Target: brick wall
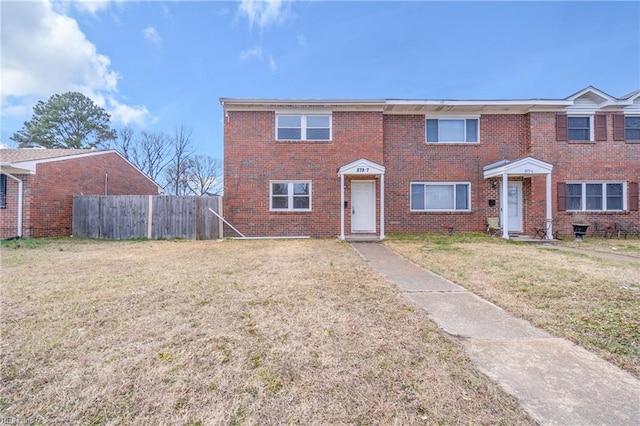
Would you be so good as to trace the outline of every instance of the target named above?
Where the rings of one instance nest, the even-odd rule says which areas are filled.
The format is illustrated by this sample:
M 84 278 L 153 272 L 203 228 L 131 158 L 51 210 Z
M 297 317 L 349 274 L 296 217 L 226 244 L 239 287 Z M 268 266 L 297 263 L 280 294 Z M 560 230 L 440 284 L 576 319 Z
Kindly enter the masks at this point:
M 105 174 L 108 174 L 107 195 L 154 195 L 158 193 L 157 186 L 114 152 L 77 158 L 38 164 L 35 175 L 15 175 L 24 181 L 23 210 L 23 237 L 50 237 L 69 236 L 72 232 L 72 201 L 74 195 L 105 195 Z M 7 193 L 7 209 L 0 210 L 1 237 L 5 238 L 17 235 L 16 229 L 17 201 L 17 183 L 8 178 Z
M 553 211 L 559 220 L 558 227 L 565 236 L 571 233 L 571 213 L 557 211 L 557 201 L 556 184 L 567 180 L 586 181 L 590 180 L 599 181 L 611 180 L 615 181 L 636 182 L 640 181 L 640 144 L 613 140 L 613 113 L 606 114 L 607 126 L 607 141 L 579 142 L 556 141 L 555 129 L 556 117 L 555 113 L 531 113 L 531 156 L 553 164 Z M 596 220 L 610 224 L 617 222 L 633 223 L 640 227 L 640 215 L 638 211 L 627 211 L 623 212 L 587 213 L 592 222 Z M 543 204 L 545 189 L 544 180 L 532 184 L 532 204 Z M 543 217 L 536 212 L 535 220 L 540 221 Z
M 555 136 L 555 113 L 534 112 L 526 114 L 486 114 L 480 116 L 480 144 L 451 144 L 425 143 L 425 115 L 384 115 L 378 112 L 333 112 L 333 139 L 330 143 L 275 142 L 275 112 L 229 112 L 225 124 L 225 217 L 245 235 L 254 236 L 301 235 L 320 236 L 334 236 L 340 233 L 340 193 L 338 168 L 360 158 L 365 158 L 386 167 L 385 182 L 385 232 L 446 232 L 451 226 L 454 231 L 485 231 L 487 217 L 499 216 L 499 179 L 483 180 L 483 166 L 505 159 L 515 160 L 528 156 L 553 164 L 552 202 L 554 215 L 559 218 L 558 226 L 564 235 L 570 234 L 571 215 L 557 210 L 556 183 L 568 180 L 618 180 L 634 182 L 640 181 L 640 145 L 613 140 L 612 115 L 607 115 L 608 140 L 591 143 L 557 142 Z M 471 212 L 410 212 L 410 182 L 469 182 L 471 186 Z M 269 180 L 311 180 L 313 187 L 313 212 L 287 213 L 269 212 Z M 510 181 L 521 181 L 523 185 L 523 231 L 532 235 L 535 227 L 544 224 L 546 211 L 546 176 L 521 177 L 510 177 Z M 617 221 L 640 224 L 639 212 L 591 214 L 592 220 Z M 345 200 L 350 201 L 351 179 L 376 179 L 372 176 L 346 177 Z M 349 234 L 350 216 L 348 208 L 345 212 L 345 232 Z M 379 205 L 379 180 L 376 186 L 376 206 Z M 489 200 L 495 200 L 495 206 L 489 206 Z M 224 235 L 233 235 L 227 228 Z
M 320 237 L 336 236 L 340 234 L 340 180 L 337 172 L 340 167 L 362 158 L 381 164 L 383 160 L 382 143 L 382 112 L 332 112 L 332 140 L 328 142 L 275 142 L 275 112 L 253 112 L 229 111 L 225 123 L 225 171 L 224 182 L 225 188 L 224 217 L 246 236 L 297 236 L 304 235 Z M 269 207 L 269 184 L 270 180 L 310 180 L 312 184 L 312 212 L 270 212 Z M 226 227 L 225 235 L 234 235 L 233 231 Z M 347 222 L 345 230 L 351 225 Z M 347 187 L 344 194 L 349 194 Z
M 384 115 L 384 164 L 386 168 L 386 212 L 386 232 L 445 232 L 451 227 L 456 231 L 484 231 L 486 227 L 486 218 L 499 215 L 499 199 L 498 186 L 492 188 L 491 181 L 483 180 L 483 166 L 505 159 L 518 159 L 525 156 L 529 119 L 527 115 L 482 115 L 480 119 L 480 144 L 451 144 L 425 143 L 425 119 L 423 115 Z M 410 182 L 471 182 L 471 212 L 410 212 Z M 491 208 L 488 204 L 489 199 L 495 199 L 497 204 Z

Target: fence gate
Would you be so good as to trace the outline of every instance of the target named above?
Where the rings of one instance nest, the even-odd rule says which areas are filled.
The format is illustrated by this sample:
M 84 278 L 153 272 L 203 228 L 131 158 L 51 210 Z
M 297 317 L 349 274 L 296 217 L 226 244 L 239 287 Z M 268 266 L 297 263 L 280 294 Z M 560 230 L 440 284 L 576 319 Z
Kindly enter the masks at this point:
M 209 239 L 217 239 L 222 237 L 222 225 L 219 219 L 208 210 L 212 209 L 218 213 L 222 210 L 222 197 L 118 195 L 109 196 L 83 195 L 74 197 L 72 227 L 74 236 L 85 238 L 120 239 L 142 238 L 157 239 L 181 238 L 202 240 Z

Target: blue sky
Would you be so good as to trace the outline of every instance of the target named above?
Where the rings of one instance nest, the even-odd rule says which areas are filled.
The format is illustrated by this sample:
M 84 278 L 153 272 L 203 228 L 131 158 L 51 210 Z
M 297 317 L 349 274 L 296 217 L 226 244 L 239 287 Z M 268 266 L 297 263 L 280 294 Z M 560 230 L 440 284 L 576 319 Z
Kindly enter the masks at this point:
M 298 98 L 501 99 L 564 98 L 590 85 L 616 97 L 640 89 L 640 2 L 549 2 L 319 1 L 145 1 L 90 1 L 52 2 L 48 0 L 1 1 L 2 18 L 2 95 L 1 142 L 10 145 L 9 137 L 30 119 L 35 102 L 72 89 L 84 92 L 111 114 L 114 128 L 128 125 L 137 130 L 172 132 L 182 124 L 192 129 L 198 153 L 222 159 L 222 112 L 219 97 Z

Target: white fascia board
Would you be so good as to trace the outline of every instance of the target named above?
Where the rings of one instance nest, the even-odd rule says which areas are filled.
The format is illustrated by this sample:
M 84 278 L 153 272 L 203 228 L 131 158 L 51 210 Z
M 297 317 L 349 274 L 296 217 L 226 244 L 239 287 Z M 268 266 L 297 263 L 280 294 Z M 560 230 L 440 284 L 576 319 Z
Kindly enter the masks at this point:
M 338 100 L 332 99 L 248 99 L 220 98 L 220 103 L 225 110 L 234 111 L 259 111 L 279 109 L 329 109 L 352 110 L 371 110 L 382 111 L 384 104 L 384 100 L 367 100 L 345 99 Z
M 4 163 L 0 163 L 0 171 L 3 171 L 9 174 L 35 174 L 35 168 L 33 169 L 22 166 L 16 166 L 16 164 L 9 163 L 3 162 Z

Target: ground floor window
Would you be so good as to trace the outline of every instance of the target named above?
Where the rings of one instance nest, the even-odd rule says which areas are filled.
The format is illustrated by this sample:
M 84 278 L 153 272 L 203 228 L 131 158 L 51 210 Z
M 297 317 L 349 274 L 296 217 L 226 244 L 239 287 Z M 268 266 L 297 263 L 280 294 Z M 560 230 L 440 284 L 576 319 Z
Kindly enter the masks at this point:
M 275 211 L 311 211 L 311 181 L 270 181 L 270 210 Z
M 418 182 L 411 182 L 410 199 L 411 211 L 470 211 L 470 183 L 440 183 Z
M 625 209 L 625 192 L 624 183 L 620 182 L 573 182 L 566 184 L 566 188 L 567 210 L 572 211 L 621 211 Z
M 5 174 L 0 174 L 0 208 L 6 208 L 6 202 L 7 182 L 7 178 Z

